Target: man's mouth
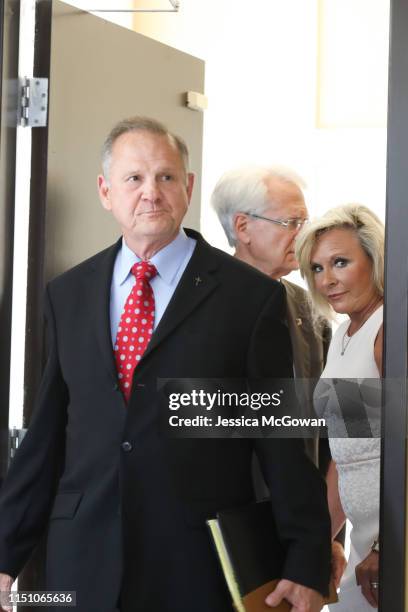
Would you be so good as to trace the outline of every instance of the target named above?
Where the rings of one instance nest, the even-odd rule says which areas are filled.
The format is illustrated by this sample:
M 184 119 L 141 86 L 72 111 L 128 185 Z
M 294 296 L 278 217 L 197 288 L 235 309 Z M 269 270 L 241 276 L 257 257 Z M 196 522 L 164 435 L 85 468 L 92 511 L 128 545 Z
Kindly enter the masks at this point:
M 138 213 L 140 217 L 141 216 L 145 215 L 152 216 L 161 214 L 164 212 L 161 210 L 151 210 L 147 211 L 143 211 Z

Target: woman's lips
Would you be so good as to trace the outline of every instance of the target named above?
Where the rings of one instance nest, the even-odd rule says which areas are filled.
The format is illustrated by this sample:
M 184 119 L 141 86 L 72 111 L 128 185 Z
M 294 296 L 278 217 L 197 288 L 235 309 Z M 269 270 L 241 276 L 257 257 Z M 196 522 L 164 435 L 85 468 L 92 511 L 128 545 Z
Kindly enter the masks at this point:
M 331 301 L 336 300 L 342 297 L 347 293 L 345 292 L 340 292 L 342 293 L 331 294 L 327 296 L 329 301 L 330 299 Z

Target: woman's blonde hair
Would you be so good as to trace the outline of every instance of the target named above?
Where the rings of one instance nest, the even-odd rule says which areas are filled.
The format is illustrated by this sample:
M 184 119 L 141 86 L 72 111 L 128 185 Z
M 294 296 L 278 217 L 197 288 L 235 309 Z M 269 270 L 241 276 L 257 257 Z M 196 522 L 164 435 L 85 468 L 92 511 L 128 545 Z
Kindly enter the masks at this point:
M 295 250 L 302 277 L 306 279 L 316 319 L 322 317 L 333 318 L 334 314 L 333 309 L 324 297 L 316 291 L 313 272 L 311 265 L 311 255 L 317 239 L 324 233 L 330 230 L 342 228 L 354 231 L 363 249 L 372 262 L 373 283 L 379 295 L 383 295 L 384 291 L 384 226 L 376 214 L 364 205 L 356 204 L 347 204 L 329 210 L 322 216 L 304 227 L 297 237 Z

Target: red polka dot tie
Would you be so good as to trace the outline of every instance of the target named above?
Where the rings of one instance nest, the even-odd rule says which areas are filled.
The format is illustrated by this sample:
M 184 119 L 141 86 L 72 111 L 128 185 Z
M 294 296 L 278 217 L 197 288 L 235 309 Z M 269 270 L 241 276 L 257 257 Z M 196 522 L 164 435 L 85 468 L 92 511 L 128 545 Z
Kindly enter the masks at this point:
M 114 353 L 117 369 L 120 388 L 127 403 L 130 396 L 134 370 L 146 349 L 152 335 L 154 326 L 155 306 L 154 295 L 149 281 L 158 273 L 154 265 L 146 261 L 142 261 L 132 266 L 131 271 L 136 280 L 127 299 L 121 316 L 114 348 Z

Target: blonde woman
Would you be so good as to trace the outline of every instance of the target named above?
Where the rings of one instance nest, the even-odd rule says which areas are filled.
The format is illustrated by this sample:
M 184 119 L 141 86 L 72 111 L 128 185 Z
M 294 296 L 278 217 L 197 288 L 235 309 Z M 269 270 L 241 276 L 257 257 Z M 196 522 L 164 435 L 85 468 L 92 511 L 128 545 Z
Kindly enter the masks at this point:
M 317 316 L 333 317 L 334 313 L 346 314 L 349 318 L 340 325 L 330 344 L 326 366 L 315 392 L 316 411 L 326 416 L 333 460 L 327 477 L 329 506 L 332 520 L 333 537 L 348 518 L 352 524 L 350 556 L 340 587 L 339 603 L 329 607 L 332 612 L 368 612 L 378 607 L 380 446 L 380 437 L 347 438 L 347 423 L 339 418 L 339 406 L 349 404 L 342 392 L 352 379 L 366 382 L 375 379 L 376 406 L 380 406 L 380 390 L 379 379 L 382 373 L 383 315 L 384 226 L 371 210 L 361 205 L 347 205 L 329 210 L 324 216 L 308 225 L 297 237 L 296 254 L 302 275 L 306 279 Z

